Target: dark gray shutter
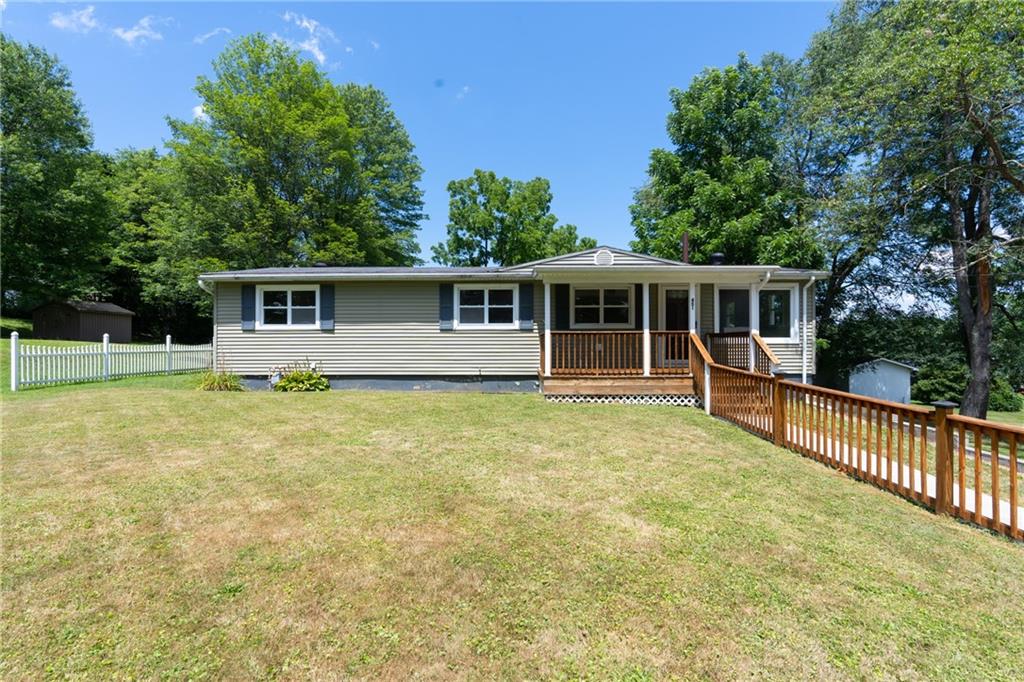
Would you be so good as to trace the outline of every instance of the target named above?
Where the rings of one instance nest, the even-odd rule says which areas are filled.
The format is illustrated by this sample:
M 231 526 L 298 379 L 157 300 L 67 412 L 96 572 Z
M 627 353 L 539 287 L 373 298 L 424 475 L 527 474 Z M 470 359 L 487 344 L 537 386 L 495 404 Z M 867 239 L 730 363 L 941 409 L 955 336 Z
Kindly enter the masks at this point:
M 564 331 L 570 328 L 570 284 L 554 284 L 555 315 L 554 330 Z
M 449 331 L 454 329 L 453 299 L 454 297 L 454 285 L 450 283 L 443 283 L 439 285 L 439 329 L 442 331 Z
M 250 331 L 255 329 L 255 318 L 256 302 L 255 297 L 256 293 L 254 284 L 244 284 L 241 288 L 241 329 L 244 331 Z
M 643 284 L 635 284 L 634 301 L 636 302 L 635 307 L 635 317 L 634 328 L 638 330 L 643 330 Z
M 320 323 L 320 329 L 323 331 L 333 331 L 335 326 L 334 320 L 335 298 L 335 288 L 334 284 L 320 284 L 320 309 L 319 313 Z
M 519 286 L 519 326 L 520 330 L 529 331 L 533 330 L 534 308 L 534 283 L 521 283 Z

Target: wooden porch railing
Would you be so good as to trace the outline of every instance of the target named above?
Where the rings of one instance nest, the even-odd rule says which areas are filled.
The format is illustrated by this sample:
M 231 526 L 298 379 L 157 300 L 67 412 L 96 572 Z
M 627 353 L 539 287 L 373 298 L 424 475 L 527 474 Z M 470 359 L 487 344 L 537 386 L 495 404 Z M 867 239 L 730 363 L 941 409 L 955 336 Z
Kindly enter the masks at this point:
M 712 358 L 697 334 L 693 334 L 689 336 L 690 351 L 689 349 L 690 367 L 694 384 L 695 394 L 700 398 L 703 403 L 707 404 L 706 395 L 707 387 L 705 383 L 706 370 L 713 364 Z
M 689 373 L 689 331 L 651 331 L 651 374 L 660 376 L 685 374 Z
M 762 374 L 769 375 L 773 373 L 773 370 L 781 364 L 779 359 L 758 333 L 751 333 L 751 339 L 753 344 L 754 354 L 754 370 Z
M 556 376 L 577 376 L 581 375 L 598 376 L 630 376 L 643 374 L 643 332 L 637 331 L 551 331 L 551 375 Z
M 708 333 L 706 339 L 706 346 L 715 364 L 741 369 L 750 369 L 750 334 L 746 332 L 723 332 L 721 333 Z

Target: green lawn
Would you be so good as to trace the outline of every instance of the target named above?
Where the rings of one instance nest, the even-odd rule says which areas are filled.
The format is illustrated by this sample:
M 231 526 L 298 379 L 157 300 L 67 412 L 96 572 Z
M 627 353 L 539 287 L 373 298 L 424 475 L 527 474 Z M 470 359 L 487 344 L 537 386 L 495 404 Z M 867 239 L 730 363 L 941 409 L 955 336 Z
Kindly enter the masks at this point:
M 546 404 L 539 396 L 363 392 L 210 394 L 188 390 L 195 378 L 178 376 L 34 391 L 3 396 L 2 615 L 0 678 L 54 677 L 304 677 L 609 678 L 791 678 L 1018 679 L 1024 674 L 1024 545 L 941 517 L 686 408 Z

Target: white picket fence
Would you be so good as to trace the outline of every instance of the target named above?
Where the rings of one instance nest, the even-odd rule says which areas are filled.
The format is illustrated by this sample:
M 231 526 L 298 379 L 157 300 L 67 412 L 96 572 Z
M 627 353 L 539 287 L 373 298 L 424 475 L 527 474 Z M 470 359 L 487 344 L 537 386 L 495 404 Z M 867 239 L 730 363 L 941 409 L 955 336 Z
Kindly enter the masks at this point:
M 169 334 L 163 344 L 148 345 L 110 344 L 109 334 L 104 334 L 102 343 L 72 346 L 21 345 L 17 331 L 10 336 L 11 344 L 10 383 L 12 392 L 23 387 L 111 380 L 124 377 L 204 371 L 212 367 L 213 357 L 212 344 L 185 345 L 173 343 Z

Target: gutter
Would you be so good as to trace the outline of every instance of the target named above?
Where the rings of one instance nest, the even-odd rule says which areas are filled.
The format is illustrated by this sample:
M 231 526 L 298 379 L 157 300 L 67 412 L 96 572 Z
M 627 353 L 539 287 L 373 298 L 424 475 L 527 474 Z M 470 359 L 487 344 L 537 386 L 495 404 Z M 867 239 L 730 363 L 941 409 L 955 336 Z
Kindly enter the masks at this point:
M 197 281 L 200 288 L 208 294 L 213 295 L 214 292 L 212 288 L 210 288 L 211 282 L 200 277 Z
M 804 322 L 803 326 L 802 335 L 802 383 L 807 385 L 807 377 L 808 373 L 807 368 L 808 351 L 807 346 L 808 324 L 808 316 L 807 293 L 808 288 L 814 285 L 817 279 L 817 275 L 812 275 L 807 284 L 802 287 L 801 292 Z

